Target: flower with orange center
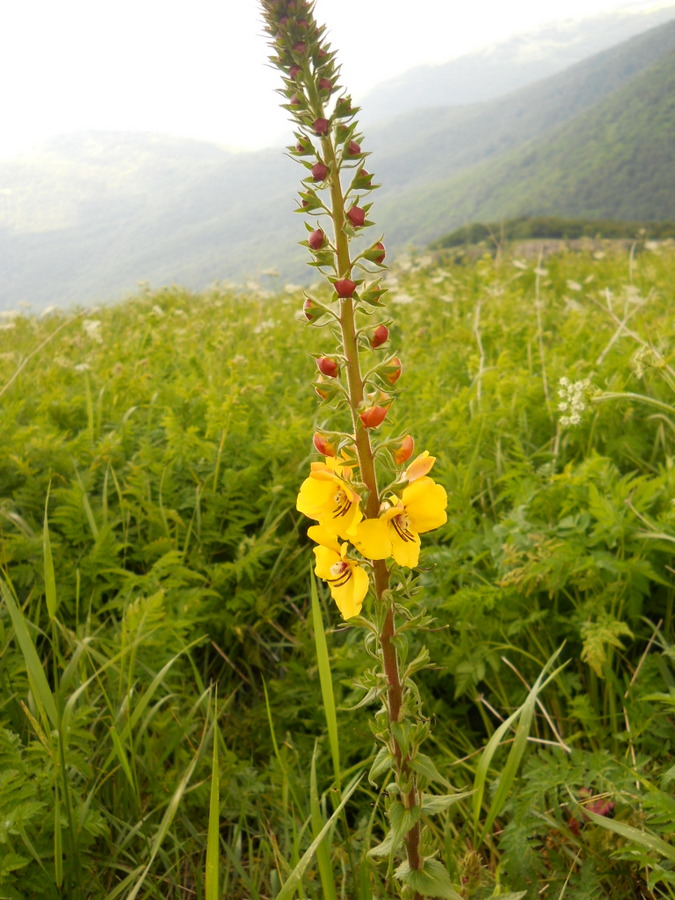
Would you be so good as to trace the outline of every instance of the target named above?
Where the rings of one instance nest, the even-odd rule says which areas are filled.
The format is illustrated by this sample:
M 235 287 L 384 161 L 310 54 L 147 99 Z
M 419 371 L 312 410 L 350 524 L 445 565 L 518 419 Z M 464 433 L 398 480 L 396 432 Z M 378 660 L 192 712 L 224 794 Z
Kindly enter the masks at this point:
M 357 524 L 351 537 L 354 546 L 364 557 L 374 560 L 385 559 L 392 556 L 399 565 L 412 568 L 418 564 L 421 541 L 419 535 L 437 528 L 446 522 L 447 495 L 445 489 L 427 476 L 416 477 L 403 491 L 401 498 L 393 498 L 377 519 L 365 519 Z
M 348 537 L 350 532 L 363 516 L 360 507 L 360 497 L 347 481 L 351 474 L 349 467 L 334 459 L 327 457 L 326 463 L 316 462 L 311 463 L 311 474 L 301 485 L 296 504 L 296 508 L 310 518 L 318 520 L 325 530 L 334 536 Z
M 308 536 L 318 544 L 314 549 L 316 560 L 314 572 L 317 576 L 326 581 L 343 619 L 348 619 L 359 614 L 368 589 L 369 581 L 367 573 L 357 561 L 347 557 L 348 543 L 340 544 L 335 536 L 329 532 L 321 524 L 308 528 Z

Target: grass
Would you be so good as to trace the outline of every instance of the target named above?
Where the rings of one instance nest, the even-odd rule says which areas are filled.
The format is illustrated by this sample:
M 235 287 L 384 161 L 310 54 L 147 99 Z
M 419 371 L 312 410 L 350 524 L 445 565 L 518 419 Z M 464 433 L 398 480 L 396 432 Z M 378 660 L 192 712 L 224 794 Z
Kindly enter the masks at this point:
M 365 853 L 385 832 L 378 777 L 368 780 L 375 747 L 356 680 L 363 669 L 362 634 L 342 626 L 329 600 L 311 587 L 306 526 L 293 505 L 311 450 L 316 401 L 311 388 L 316 334 L 296 320 L 303 298 L 292 290 L 269 294 L 253 288 L 192 295 L 178 288 L 144 293 L 112 308 L 3 319 L 0 335 L 0 575 L 0 897 L 153 898 L 388 897 L 387 873 Z M 465 898 L 522 897 L 673 897 L 672 722 L 675 670 L 673 631 L 674 433 L 670 376 L 675 251 L 666 242 L 638 254 L 561 253 L 538 263 L 503 253 L 464 265 L 411 256 L 389 275 L 393 339 L 405 366 L 395 425 L 411 424 L 420 451 L 428 440 L 450 498 L 449 523 L 430 538 L 415 597 L 437 621 L 427 635 L 433 668 L 419 674 L 425 709 L 434 720 L 433 778 L 452 795 L 434 821 L 446 850 L 444 862 Z M 581 425 L 560 427 L 557 390 L 561 376 L 593 385 Z M 544 686 L 539 678 L 554 653 L 559 672 Z M 613 819 L 595 812 L 598 798 L 611 800 Z

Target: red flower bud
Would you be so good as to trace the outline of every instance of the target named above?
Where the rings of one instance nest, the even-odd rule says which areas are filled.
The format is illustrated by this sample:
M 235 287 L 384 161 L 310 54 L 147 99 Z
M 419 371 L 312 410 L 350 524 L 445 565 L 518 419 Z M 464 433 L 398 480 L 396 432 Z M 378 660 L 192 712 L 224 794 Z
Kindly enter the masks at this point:
M 293 64 L 289 70 L 289 78 L 294 79 L 299 75 L 301 71 L 301 67 L 297 64 Z
M 350 140 L 347 150 L 348 154 L 352 156 L 360 155 L 361 151 L 361 146 L 354 140 Z
M 393 371 L 386 373 L 384 377 L 392 384 L 393 384 L 400 378 L 402 370 L 402 365 L 400 359 L 396 357 L 394 357 L 387 366 L 397 367 Z
M 365 221 L 365 211 L 361 208 L 353 205 L 347 213 L 347 217 L 355 228 L 363 225 Z
M 343 299 L 351 298 L 355 292 L 356 286 L 355 282 L 347 278 L 343 278 L 336 281 L 335 280 L 334 287 L 339 297 Z
M 323 77 L 319 79 L 318 86 L 319 90 L 326 91 L 332 91 L 332 82 L 328 78 Z
M 320 161 L 315 164 L 311 169 L 312 176 L 314 181 L 317 182 L 325 180 L 326 176 L 328 175 L 329 169 L 324 163 Z
M 314 131 L 317 135 L 325 135 L 328 133 L 330 125 L 329 120 L 322 118 L 317 118 L 313 123 L 312 127 Z
M 309 234 L 308 241 L 309 247 L 313 250 L 317 250 L 321 249 L 324 243 L 325 236 L 324 232 L 320 229 L 316 229 Z
M 290 99 L 290 105 L 300 105 L 301 103 L 299 96 L 295 93 Z
M 380 324 L 374 331 L 371 340 L 371 347 L 374 349 L 385 343 L 389 337 L 389 330 L 384 324 Z
M 293 51 L 298 54 L 304 54 L 306 51 L 306 45 L 303 41 L 299 41 L 293 45 Z
M 406 461 L 411 457 L 414 450 L 414 440 L 411 435 L 406 435 L 399 446 L 394 452 L 393 456 L 396 464 L 401 464 Z
M 373 257 L 373 261 L 381 265 L 385 258 L 386 254 L 384 246 L 382 242 L 376 242 L 374 249 L 381 250 L 381 253 Z
M 316 450 L 321 454 L 325 456 L 334 457 L 336 452 L 335 446 L 326 439 L 325 436 L 317 432 L 313 437 L 313 443 Z
M 382 423 L 386 416 L 388 410 L 384 407 L 376 405 L 368 408 L 359 414 L 362 423 L 365 428 L 376 428 Z
M 320 372 L 327 377 L 334 378 L 339 374 L 339 367 L 337 363 L 334 359 L 323 356 L 316 360 L 317 366 Z

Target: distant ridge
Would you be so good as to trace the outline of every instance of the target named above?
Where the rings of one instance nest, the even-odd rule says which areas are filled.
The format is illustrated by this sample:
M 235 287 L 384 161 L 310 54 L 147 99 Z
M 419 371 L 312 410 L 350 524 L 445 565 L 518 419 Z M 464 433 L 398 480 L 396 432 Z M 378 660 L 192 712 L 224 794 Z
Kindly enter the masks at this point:
M 93 132 L 59 138 L 28 154 L 0 164 L 0 311 L 24 301 L 38 309 L 48 305 L 93 304 L 136 292 L 139 280 L 157 286 L 174 282 L 196 290 L 220 280 L 244 281 L 274 267 L 283 281 L 308 282 L 314 273 L 307 268 L 301 219 L 294 214 L 300 169 L 278 149 L 239 154 L 207 143 L 154 135 Z M 390 251 L 403 244 L 423 245 L 468 222 L 538 214 L 630 219 L 675 219 L 675 19 L 497 101 L 411 112 L 366 130 L 367 149 L 372 150 L 372 170 L 384 186 L 375 197 L 375 218 Z

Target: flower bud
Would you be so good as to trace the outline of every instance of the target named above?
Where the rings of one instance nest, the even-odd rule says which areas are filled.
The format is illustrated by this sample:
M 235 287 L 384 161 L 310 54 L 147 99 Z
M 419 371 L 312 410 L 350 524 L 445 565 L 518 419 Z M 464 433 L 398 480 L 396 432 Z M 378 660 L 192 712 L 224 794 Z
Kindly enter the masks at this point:
M 304 55 L 306 52 L 306 46 L 305 42 L 300 41 L 293 44 L 293 52 L 299 55 Z
M 323 400 L 327 400 L 330 395 L 330 391 L 324 390 L 320 386 L 323 379 L 319 375 L 319 378 L 314 385 L 315 393 Z
M 394 460 L 396 464 L 401 464 L 410 458 L 414 450 L 414 440 L 411 435 L 406 435 L 403 439 L 398 447 L 393 454 Z
M 324 245 L 325 235 L 323 231 L 320 228 L 313 231 L 309 234 L 308 240 L 308 244 L 311 249 L 316 251 L 321 249 Z
M 332 91 L 332 82 L 327 78 L 323 77 L 319 79 L 318 86 L 320 91 Z
M 327 440 L 325 436 L 317 432 L 313 437 L 313 443 L 316 450 L 322 455 L 330 457 L 334 457 L 336 453 L 336 449 L 334 445 Z
M 399 357 L 395 357 L 387 364 L 384 376 L 392 385 L 400 378 L 402 370 L 402 365 Z
M 385 343 L 389 337 L 389 330 L 384 324 L 380 324 L 373 332 L 370 343 L 372 348 L 374 349 Z
M 290 67 L 289 72 L 289 78 L 295 80 L 301 71 L 301 66 L 295 64 Z
M 334 379 L 339 373 L 339 367 L 336 361 L 329 357 L 322 356 L 316 360 L 317 366 L 319 370 L 323 375 Z
M 387 408 L 377 405 L 368 408 L 360 413 L 360 419 L 365 429 L 366 428 L 376 428 L 383 422 L 387 414 Z
M 359 144 L 354 140 L 350 140 L 347 151 L 350 156 L 356 156 L 361 154 L 361 148 Z
M 311 322 L 318 318 L 322 315 L 322 311 L 309 296 L 307 297 L 303 304 L 303 312 L 307 320 Z
M 385 258 L 386 254 L 384 246 L 382 242 L 377 242 L 373 248 L 382 252 L 373 257 L 373 261 L 378 264 L 382 264 Z
M 319 182 L 324 180 L 328 174 L 329 170 L 327 166 L 323 162 L 319 161 L 315 165 L 311 167 L 311 173 L 314 181 Z
M 351 298 L 355 292 L 356 286 L 355 282 L 347 278 L 343 278 L 335 281 L 334 286 L 338 296 L 343 299 Z
M 352 206 L 347 213 L 347 217 L 354 227 L 362 227 L 365 221 L 365 211 L 361 208 L 357 206 Z
M 315 134 L 322 136 L 327 134 L 329 130 L 330 124 L 328 119 L 324 118 L 318 118 L 314 121 L 312 126 Z

